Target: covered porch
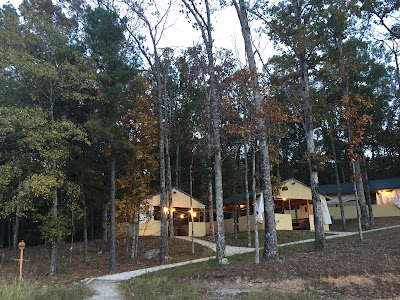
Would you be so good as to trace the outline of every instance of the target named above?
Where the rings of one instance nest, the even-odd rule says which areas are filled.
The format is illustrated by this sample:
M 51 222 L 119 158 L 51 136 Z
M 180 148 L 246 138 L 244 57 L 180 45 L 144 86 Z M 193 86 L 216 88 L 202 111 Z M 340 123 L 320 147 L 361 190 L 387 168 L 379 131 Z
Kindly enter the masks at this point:
M 311 191 L 311 188 L 307 186 L 295 179 L 291 178 L 281 183 L 278 196 L 274 197 L 275 211 L 275 218 L 276 230 L 307 230 L 314 231 L 314 218 Z M 224 210 L 225 224 L 225 231 L 228 233 L 247 230 L 246 205 L 246 199 L 245 194 L 240 194 L 225 200 Z M 320 194 L 321 204 L 325 231 L 329 231 L 329 224 L 332 224 L 325 196 Z M 251 229 L 254 229 L 254 210 L 253 195 L 250 195 L 250 221 Z M 264 217 L 263 215 L 257 216 L 259 229 L 264 229 L 263 221 Z M 256 196 L 257 200 L 256 205 L 260 205 L 260 192 Z

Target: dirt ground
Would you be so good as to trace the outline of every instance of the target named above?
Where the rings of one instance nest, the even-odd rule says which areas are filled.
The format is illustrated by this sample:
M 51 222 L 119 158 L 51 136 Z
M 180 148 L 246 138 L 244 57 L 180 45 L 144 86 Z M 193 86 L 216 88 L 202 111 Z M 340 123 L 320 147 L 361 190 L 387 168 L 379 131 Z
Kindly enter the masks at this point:
M 59 246 L 57 274 L 51 278 L 47 276 L 49 268 L 50 252 L 50 247 L 42 246 L 26 247 L 24 251 L 24 258 L 26 261 L 23 266 L 24 270 L 24 277 L 31 279 L 44 281 L 49 280 L 64 283 L 76 282 L 86 278 L 123 272 L 155 266 L 159 264 L 159 257 L 158 253 L 160 237 L 141 237 L 139 242 L 138 253 L 141 255 L 135 260 L 131 260 L 128 245 L 125 243 L 120 243 L 117 248 L 117 266 L 115 270 L 109 271 L 109 252 L 99 253 L 100 245 L 100 241 L 89 242 L 88 260 L 83 263 L 82 247 L 82 243 L 74 243 L 71 249 L 71 243 L 64 243 Z M 212 256 L 213 252 L 209 249 L 196 244 L 196 255 L 191 255 L 191 243 L 185 241 L 174 239 L 169 239 L 169 249 L 170 263 L 195 259 L 202 257 Z M 0 277 L 12 279 L 17 278 L 19 270 L 18 253 L 12 249 L 4 248 L 0 248 Z M 144 254 L 153 252 L 154 257 L 145 257 Z
M 284 254 L 277 259 L 270 262 L 264 262 L 257 266 L 248 260 L 235 262 L 225 267 L 215 267 L 193 274 L 193 278 L 197 278 L 202 286 L 209 286 L 213 294 L 220 294 L 216 299 L 242 299 L 239 295 L 254 292 L 268 295 L 268 291 L 273 294 L 292 294 L 303 295 L 302 299 L 309 299 L 308 295 L 317 296 L 321 299 L 400 299 L 400 228 L 396 228 L 379 232 L 366 234 L 364 242 L 360 243 L 358 237 L 336 239 L 329 241 L 326 250 L 319 252 L 313 252 L 308 249 L 299 253 Z M 276 299 L 267 297 L 255 299 Z
M 185 278 L 184 284 L 191 284 L 205 287 L 214 297 L 209 299 L 285 299 L 281 297 L 242 298 L 243 295 L 254 293 L 263 295 L 272 294 L 302 295 L 301 299 L 313 299 L 307 295 L 317 295 L 319 299 L 400 299 L 400 228 L 396 228 L 367 234 L 361 244 L 356 236 L 328 240 L 327 248 L 320 252 L 312 252 L 309 245 L 299 245 L 297 251 L 283 251 L 287 248 L 280 248 L 280 255 L 276 260 L 255 265 L 253 261 L 253 254 L 244 254 L 249 258 L 242 260 L 230 259 L 231 265 L 220 267 L 211 265 L 192 274 L 191 279 Z M 51 278 L 46 276 L 49 266 L 50 248 L 45 246 L 27 247 L 25 253 L 24 276 L 31 279 L 48 280 L 66 283 L 76 282 L 86 278 L 144 268 L 158 265 L 158 255 L 151 259 L 146 258 L 142 255 L 135 261 L 130 258 L 125 245 L 120 245 L 119 249 L 117 269 L 110 273 L 108 267 L 108 253 L 98 253 L 99 247 L 98 243 L 92 242 L 89 249 L 89 258 L 86 263 L 82 262 L 81 243 L 74 244 L 71 258 L 71 245 L 67 243 L 60 246 L 58 276 Z M 213 255 L 209 249 L 196 245 L 196 257 L 190 254 L 191 244 L 181 240 L 171 239 L 170 244 L 171 262 L 187 260 Z M 0 252 L 0 276 L 13 279 L 18 277 L 18 254 L 12 250 L 3 248 Z M 143 254 L 149 250 L 158 249 L 159 238 L 141 238 L 139 253 Z M 300 299 L 296 297 L 288 296 L 288 299 Z

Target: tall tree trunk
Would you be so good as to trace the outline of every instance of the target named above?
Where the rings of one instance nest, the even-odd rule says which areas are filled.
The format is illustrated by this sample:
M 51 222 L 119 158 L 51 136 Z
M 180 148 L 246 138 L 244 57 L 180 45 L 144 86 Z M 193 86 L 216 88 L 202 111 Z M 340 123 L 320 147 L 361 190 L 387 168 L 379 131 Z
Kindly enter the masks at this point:
M 176 149 L 176 153 L 175 170 L 175 187 L 180 188 L 180 181 L 179 177 L 180 171 L 179 173 L 180 165 L 180 145 L 177 141 Z M 179 129 L 178 127 L 178 131 L 179 133 Z
M 357 194 L 358 198 L 358 202 L 360 207 L 360 213 L 362 229 L 366 230 L 370 229 L 369 217 L 367 205 L 366 206 L 365 194 L 362 177 L 360 162 L 360 160 L 358 157 L 353 160 L 354 170 L 354 181 L 356 185 Z
M 366 198 L 366 202 L 368 207 L 369 217 L 369 222 L 370 226 L 374 225 L 374 220 L 372 204 L 371 196 L 370 192 L 368 175 L 365 158 L 365 155 L 362 156 L 363 168 L 363 173 L 362 171 L 363 176 L 363 180 L 365 187 Z
M 360 206 L 361 220 L 362 227 L 364 230 L 369 228 L 368 216 L 366 215 L 367 211 L 365 203 L 365 197 L 360 165 L 359 156 L 352 153 L 352 167 L 355 186 L 355 190 L 356 200 L 359 206 Z M 345 65 L 345 60 L 343 52 L 343 32 L 341 32 L 336 34 L 335 38 L 336 46 L 339 52 L 339 67 L 341 74 L 341 85 L 342 89 L 343 97 L 349 99 L 349 89 L 348 76 L 347 71 Z M 353 132 L 351 128 L 351 123 L 350 120 L 348 125 L 349 135 L 349 141 L 352 141 L 353 136 Z
M 262 182 L 261 186 L 264 197 L 264 209 L 265 219 L 264 223 L 265 227 L 264 246 L 263 258 L 267 260 L 276 257 L 278 254 L 278 247 L 275 223 L 274 202 L 272 193 L 271 176 L 271 169 L 269 153 L 267 142 L 265 121 L 262 117 L 258 117 L 257 120 L 257 124 L 261 161 L 261 178 Z M 256 117 L 262 113 L 262 97 L 258 85 L 258 79 L 257 70 L 251 39 L 251 34 L 247 14 L 247 8 L 244 0 L 239 0 L 239 5 L 237 1 L 233 1 L 233 3 L 237 12 L 241 26 L 241 30 L 244 41 L 245 49 L 249 68 L 252 74 L 253 97 L 255 106 L 255 111 Z
M 329 125 L 330 137 L 332 149 L 332 153 L 334 161 L 335 178 L 336 182 L 337 194 L 338 196 L 341 215 L 342 228 L 345 230 L 346 228 L 346 221 L 344 211 L 343 201 L 342 196 L 340 182 L 338 168 L 338 162 L 337 158 L 336 149 L 334 138 L 335 134 L 333 124 L 330 120 Z
M 0 219 L 0 248 L 3 248 L 5 243 L 4 238 L 5 240 L 5 225 L 6 225 L 4 220 L 2 219 Z
M 318 163 L 316 157 L 314 138 L 314 133 L 312 109 L 309 97 L 309 85 L 308 68 L 305 51 L 300 57 L 300 75 L 301 89 L 300 93 L 304 108 L 303 123 L 305 132 L 307 147 L 310 176 L 310 184 L 312 195 L 314 220 L 315 234 L 315 239 L 314 246 L 316 250 L 325 249 L 326 243 L 322 217 L 321 200 L 319 196 Z
M 110 269 L 113 270 L 116 268 L 116 177 L 115 173 L 116 163 L 115 152 L 114 154 L 112 149 L 111 160 L 111 188 L 110 211 L 110 257 Z
M 216 251 L 216 257 L 218 264 L 222 264 L 225 257 L 225 233 L 224 226 L 223 203 L 222 165 L 220 130 L 220 121 L 219 106 L 216 93 L 216 85 L 213 50 L 212 51 L 213 43 L 210 10 L 208 0 L 205 0 L 207 8 L 207 16 L 208 24 L 207 29 L 208 33 L 207 34 L 209 38 L 206 44 L 210 82 L 211 109 L 213 133 L 214 156 L 215 190 L 215 197 L 217 218 Z
M 165 149 L 165 136 L 164 101 L 164 97 L 161 74 L 161 70 L 160 57 L 158 53 L 157 46 L 157 42 L 153 32 L 149 27 L 154 54 L 154 59 L 153 72 L 156 79 L 157 87 L 158 124 L 159 128 L 159 151 L 160 155 L 159 159 L 160 191 L 161 224 L 160 227 L 160 262 L 165 263 L 168 257 L 168 227 L 167 216 L 164 212 L 164 208 L 165 208 L 167 204 L 166 185 L 166 172 Z
M 252 160 L 252 181 L 253 201 L 253 207 L 254 227 L 254 235 L 255 255 L 255 264 L 259 264 L 260 260 L 259 255 L 259 241 L 258 226 L 258 222 L 256 216 L 257 216 L 256 195 L 257 195 L 256 188 L 256 147 L 255 143 L 253 147 Z
M 193 16 L 199 26 L 204 44 L 205 44 L 208 62 L 208 69 L 210 93 L 209 94 L 210 100 L 212 131 L 212 141 L 214 153 L 214 170 L 215 192 L 215 196 L 217 219 L 216 250 L 216 258 L 218 264 L 223 264 L 225 256 L 225 240 L 224 227 L 223 204 L 222 166 L 222 164 L 220 130 L 220 120 L 219 103 L 217 98 L 216 87 L 217 82 L 215 76 L 215 71 L 213 49 L 213 43 L 211 17 L 211 10 L 209 4 L 209 0 L 204 0 L 206 17 L 202 16 L 200 12 L 192 1 L 182 0 L 185 6 Z
M 212 241 L 215 241 L 215 233 L 214 210 L 214 200 L 213 191 L 212 160 L 212 156 L 213 158 L 212 151 L 211 131 L 211 127 L 210 125 L 208 130 L 211 133 L 207 135 L 207 144 L 206 148 L 207 152 L 207 168 L 208 172 L 207 177 L 208 207 L 210 224 L 210 236 L 212 237 Z M 207 120 L 210 120 L 210 124 L 211 125 L 211 110 L 210 98 L 207 96 L 206 110 Z
M 56 272 L 57 266 L 58 241 L 51 241 L 51 250 L 50 265 L 49 276 L 54 276 Z M 57 188 L 54 188 L 53 195 L 53 201 L 51 211 L 51 215 L 54 221 L 56 221 L 58 217 L 58 193 Z M 50 97 L 49 95 L 50 103 L 50 113 L 51 123 L 55 123 L 54 113 L 54 109 L 53 86 L 51 82 L 50 85 Z M 52 161 L 52 168 L 54 172 L 57 169 L 55 161 Z
M 70 249 L 70 259 L 69 257 L 70 264 L 72 263 L 73 251 L 74 247 L 74 243 L 75 227 L 75 221 L 74 212 L 75 211 L 71 210 L 71 245 L 69 251 Z
M 173 213 L 172 192 L 172 181 L 171 162 L 169 148 L 169 138 L 167 134 L 166 133 L 165 140 L 165 146 L 166 160 L 167 190 L 167 202 L 169 210 L 168 218 L 169 220 L 169 227 L 168 234 L 169 232 L 169 237 L 174 237 L 174 221 L 173 217 L 174 213 Z
M 361 212 L 360 208 L 359 201 L 358 191 L 355 178 L 353 180 L 354 191 L 355 193 L 355 202 L 357 215 L 358 227 L 359 231 L 359 235 L 360 241 L 363 241 L 363 232 L 361 218 Z M 352 166 L 353 174 L 357 173 L 356 172 L 356 167 L 353 159 L 352 161 Z
M 245 174 L 244 178 L 246 199 L 246 217 L 247 237 L 247 246 L 251 248 L 251 237 L 250 218 L 250 204 L 248 176 L 248 143 L 246 142 L 244 146 L 245 146 L 244 156 L 245 158 L 245 168 L 244 172 Z
M 191 237 L 192 253 L 194 256 L 195 252 L 194 233 L 194 218 L 193 213 L 194 215 L 193 204 L 193 181 L 192 174 L 193 166 L 194 152 L 194 148 L 192 151 L 192 157 L 189 172 L 190 193 L 190 218 L 191 222 L 190 227 L 192 227 L 187 229 L 191 231 Z
M 93 241 L 95 232 L 95 222 L 94 213 L 95 209 L 93 204 L 92 206 L 91 209 L 90 228 L 91 226 L 90 236 L 90 240 Z M 96 227 L 96 234 L 97 232 L 97 225 Z
M 19 229 L 19 220 L 20 222 L 19 215 L 19 205 L 17 205 L 16 210 L 14 215 L 13 230 L 13 248 L 14 250 L 18 250 Z
M 160 164 L 160 202 L 161 214 L 160 237 L 160 262 L 165 263 L 167 259 L 168 255 L 168 237 L 167 214 L 163 211 L 167 204 L 166 186 L 165 154 L 164 133 L 163 106 L 162 103 L 162 97 L 160 94 L 158 103 L 159 117 L 159 146 L 160 156 L 159 160 Z M 161 94 L 161 86 L 158 86 L 159 93 Z M 161 85 L 161 79 L 159 84 Z
M 210 225 L 210 235 L 212 239 L 212 241 L 215 241 L 215 231 L 214 212 L 214 204 L 213 187 L 211 170 L 209 170 L 210 172 L 207 176 L 207 191 L 209 219 Z
M 133 217 L 132 232 L 132 243 L 131 254 L 131 258 L 134 259 L 138 257 L 138 252 L 139 234 L 139 212 L 137 211 L 136 210 Z
M 8 247 L 11 248 L 12 246 L 12 238 L 11 240 L 12 232 L 11 226 L 12 220 L 12 219 L 11 217 L 8 221 L 8 229 L 7 227 L 8 235 L 7 233 L 8 239 Z
M 108 213 L 109 209 L 108 206 L 108 202 L 107 200 L 105 204 L 104 204 L 102 212 L 103 212 L 102 217 L 102 242 L 100 252 L 101 253 L 107 249 L 109 238 L 109 234 L 108 217 Z
M 54 276 L 56 272 L 57 264 L 58 243 L 58 241 L 52 241 L 51 246 L 50 268 L 49 272 L 49 276 Z M 55 221 L 58 217 L 58 197 L 57 190 L 56 188 L 53 192 L 53 198 L 52 213 L 52 217 Z
M 82 182 L 80 187 L 81 189 L 80 194 L 83 208 L 84 212 L 83 221 L 83 262 L 85 262 L 87 261 L 88 253 L 88 228 L 87 224 L 88 216 L 86 203 L 86 199 L 83 187 L 83 186 Z

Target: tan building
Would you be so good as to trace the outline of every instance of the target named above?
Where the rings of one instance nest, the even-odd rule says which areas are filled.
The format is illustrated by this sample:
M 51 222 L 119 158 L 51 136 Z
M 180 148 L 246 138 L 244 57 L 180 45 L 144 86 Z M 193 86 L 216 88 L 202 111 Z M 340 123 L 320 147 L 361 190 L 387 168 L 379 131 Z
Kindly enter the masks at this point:
M 160 236 L 161 213 L 171 214 L 172 212 L 174 223 L 174 235 L 178 235 L 187 236 L 191 235 L 192 223 L 192 212 L 193 214 L 193 221 L 194 236 L 206 236 L 205 209 L 205 205 L 201 203 L 201 202 L 182 191 L 176 188 L 172 188 L 172 204 L 173 208 L 171 213 L 167 207 L 161 208 L 160 205 L 160 194 L 154 195 L 147 200 L 148 205 L 148 209 L 146 209 L 146 213 L 141 214 L 139 230 L 139 236 Z
M 400 216 L 400 177 L 395 178 L 390 178 L 368 181 L 373 214 L 374 218 L 383 217 L 395 217 Z M 340 183 L 342 200 L 344 203 L 344 211 L 346 219 L 353 219 L 357 218 L 357 213 L 355 203 L 354 184 L 350 182 L 348 183 Z M 331 184 L 327 185 L 321 185 L 319 189 L 329 196 L 330 200 L 328 202 L 331 215 L 333 219 L 341 219 L 341 215 L 340 210 L 336 184 Z

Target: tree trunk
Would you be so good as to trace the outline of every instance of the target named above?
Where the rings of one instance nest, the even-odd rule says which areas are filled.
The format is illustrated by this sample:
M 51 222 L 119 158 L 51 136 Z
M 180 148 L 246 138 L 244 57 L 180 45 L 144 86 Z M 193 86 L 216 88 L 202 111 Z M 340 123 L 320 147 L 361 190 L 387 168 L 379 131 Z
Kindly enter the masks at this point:
M 360 208 L 360 213 L 362 229 L 366 230 L 370 229 L 369 217 L 367 205 L 366 204 L 365 195 L 362 177 L 361 171 L 360 160 L 361 159 L 357 158 L 353 160 L 354 170 L 354 180 L 356 187 L 358 199 L 358 201 Z
M 366 198 L 366 202 L 368 207 L 369 217 L 369 222 L 370 226 L 374 225 L 374 219 L 372 206 L 372 202 L 370 194 L 369 182 L 367 169 L 365 159 L 365 155 L 362 156 L 363 168 L 363 173 L 362 171 L 363 176 L 363 180 L 365 188 Z
M 220 130 L 220 121 L 219 104 L 216 92 L 216 84 L 213 48 L 213 43 L 211 17 L 211 10 L 209 6 L 209 0 L 204 0 L 206 17 L 201 15 L 200 10 L 192 8 L 196 5 L 190 1 L 191 5 L 185 0 L 181 0 L 193 16 L 195 18 L 201 32 L 202 38 L 206 48 L 208 63 L 208 69 L 210 93 L 210 100 L 212 131 L 212 142 L 214 149 L 214 169 L 215 191 L 215 196 L 217 219 L 216 250 L 216 258 L 218 264 L 223 264 L 225 256 L 225 242 L 224 227 L 223 204 L 222 166 L 222 164 Z
M 92 242 L 94 238 L 94 229 L 95 225 L 94 210 L 95 212 L 94 204 L 91 208 L 91 217 L 90 222 L 91 224 L 90 225 L 91 227 L 90 238 Z M 97 225 L 96 227 L 96 234 L 97 232 Z
M 239 230 L 238 223 L 238 204 L 235 200 L 235 204 L 233 209 L 233 213 L 234 219 L 233 217 L 234 227 L 234 238 L 237 239 L 238 237 L 238 228 Z M 237 194 L 237 192 L 234 188 L 232 194 L 235 195 Z
M 83 262 L 86 262 L 88 257 L 88 234 L 87 217 L 86 210 L 85 208 L 85 213 L 83 227 Z
M 16 210 L 14 215 L 13 230 L 13 248 L 14 250 L 18 250 L 19 228 L 19 205 L 17 205 Z
M 179 170 L 180 166 L 180 147 L 179 143 L 177 143 L 176 150 L 176 154 L 175 171 L 175 187 L 180 188 Z M 179 133 L 179 128 L 178 131 Z
M 339 201 L 340 210 L 341 214 L 341 218 L 342 226 L 343 230 L 346 230 L 346 221 L 344 211 L 343 201 L 341 192 L 340 179 L 339 180 L 338 164 L 335 144 L 334 139 L 335 134 L 334 129 L 332 122 L 330 120 L 329 125 L 330 137 L 332 149 L 332 153 L 334 161 L 335 179 L 336 181 L 337 193 Z
M 319 196 L 318 163 L 316 159 L 313 121 L 312 108 L 309 97 L 309 85 L 308 68 L 305 51 L 300 56 L 300 76 L 301 89 L 300 94 L 303 105 L 303 125 L 304 127 L 307 145 L 308 159 L 310 175 L 310 185 L 312 194 L 314 218 L 315 238 L 314 246 L 316 250 L 324 249 L 326 245 L 321 206 L 321 200 Z
M 254 235 L 255 255 L 255 264 L 259 264 L 260 260 L 259 255 L 259 239 L 258 228 L 258 224 L 256 216 L 257 216 L 256 197 L 257 194 L 256 189 L 256 148 L 255 144 L 253 148 L 252 159 L 252 181 L 253 201 L 253 207 L 254 227 Z
M 206 44 L 208 60 L 208 64 L 210 79 L 211 110 L 213 133 L 214 157 L 215 189 L 215 197 L 217 218 L 216 251 L 216 257 L 218 264 L 222 264 L 225 257 L 225 240 L 223 206 L 223 195 L 222 172 L 221 142 L 220 139 L 220 123 L 219 106 L 216 93 L 216 84 L 214 64 L 214 58 L 212 50 L 212 34 L 210 13 L 210 9 L 208 4 L 208 0 L 205 0 L 207 8 L 208 22 L 207 30 L 209 39 Z
M 85 262 L 87 261 L 88 253 L 88 228 L 87 224 L 88 216 L 87 212 L 86 199 L 85 194 L 83 188 L 83 184 L 81 184 L 81 191 L 80 195 L 81 195 L 82 204 L 84 212 L 83 221 L 83 262 Z
M 361 243 L 363 240 L 363 232 L 361 218 L 361 212 L 359 202 L 358 190 L 357 188 L 356 181 L 357 180 L 353 179 L 353 183 L 355 195 L 355 201 L 357 216 L 358 226 L 359 232 L 359 236 Z M 356 169 L 355 164 L 353 159 L 352 161 L 352 166 L 353 174 L 357 173 L 356 172 Z
M 139 233 L 139 214 L 136 210 L 133 217 L 132 232 L 132 243 L 131 254 L 131 258 L 134 259 L 138 257 L 138 251 Z
M 158 114 L 159 136 L 159 150 L 160 156 L 159 161 L 160 171 L 159 169 L 160 181 L 160 204 L 161 214 L 160 237 L 160 262 L 165 263 L 168 257 L 168 231 L 167 216 L 164 211 L 167 204 L 166 185 L 166 173 L 165 150 L 165 129 L 164 110 L 163 106 L 164 102 L 163 97 L 164 96 L 162 83 L 161 72 L 160 58 L 158 54 L 156 37 L 150 29 L 151 40 L 153 48 L 154 54 L 154 62 L 153 71 L 156 78 L 157 88 L 157 98 Z
M 57 263 L 58 241 L 52 241 L 51 246 L 50 268 L 49 272 L 49 276 L 54 276 L 56 272 L 57 264 Z M 53 193 L 53 199 L 52 214 L 52 218 L 57 219 L 58 217 L 58 198 L 57 189 L 55 189 Z
M 209 172 L 207 181 L 208 201 L 209 220 L 210 224 L 210 235 L 212 239 L 212 241 L 215 241 L 215 231 L 214 212 L 214 202 L 213 191 L 212 174 L 210 173 Z M 209 170 L 210 172 L 212 171 L 210 170 Z
M 11 235 L 12 237 L 12 232 L 11 225 L 12 219 L 11 217 L 8 221 L 8 229 L 7 227 L 8 235 L 7 233 L 8 239 L 8 247 L 11 248 L 12 246 L 12 242 Z
M 113 270 L 116 268 L 116 174 L 115 176 L 116 160 L 115 155 L 112 151 L 111 158 L 111 188 L 110 211 L 110 265 L 110 269 Z
M 173 214 L 172 191 L 172 181 L 171 162 L 169 150 L 169 138 L 167 134 L 166 133 L 165 140 L 165 146 L 166 160 L 167 190 L 167 203 L 169 210 L 168 218 L 169 223 L 169 227 L 168 234 L 169 232 L 169 237 L 174 237 L 174 225 Z
M 191 230 L 191 237 L 192 253 L 194 256 L 195 252 L 194 233 L 194 223 L 193 212 L 194 214 L 193 207 L 193 181 L 192 174 L 193 164 L 194 152 L 194 148 L 192 151 L 192 157 L 189 172 L 190 193 L 190 218 L 191 222 L 190 227 L 192 227 L 187 229 L 190 230 Z
M 246 142 L 244 146 L 245 146 L 244 156 L 245 158 L 245 166 L 244 175 L 246 199 L 246 218 L 247 236 L 247 246 L 251 248 L 251 237 L 250 218 L 250 204 L 249 193 L 248 174 L 248 143 Z
M 5 223 L 3 219 L 0 219 L 0 248 L 3 248 L 5 243 L 4 241 L 5 235 Z
M 103 209 L 102 222 L 102 242 L 100 252 L 101 253 L 107 249 L 108 245 L 108 235 L 109 237 L 108 228 L 109 230 L 108 221 L 108 200 L 104 205 Z
M 269 152 L 267 142 L 265 120 L 260 116 L 257 120 L 257 124 L 261 161 L 261 170 L 262 190 L 264 197 L 264 208 L 265 220 L 264 222 L 265 228 L 264 247 L 263 258 L 267 260 L 274 258 L 278 255 L 278 248 L 275 223 L 274 204 L 271 181 L 271 170 Z M 260 115 L 262 112 L 261 104 L 262 100 L 262 96 L 259 90 L 257 70 L 251 39 L 251 34 L 247 14 L 247 8 L 244 0 L 239 0 L 239 5 L 236 0 L 233 3 L 237 12 L 241 26 L 241 30 L 244 41 L 246 54 L 249 67 L 252 77 L 253 95 L 255 106 L 255 111 L 256 115 Z
M 208 172 L 207 177 L 208 204 L 209 217 L 210 221 L 210 236 L 212 237 L 212 241 L 215 241 L 215 233 L 214 210 L 214 201 L 213 190 L 212 169 L 211 165 L 212 161 L 212 151 L 211 132 L 211 128 L 209 128 L 209 133 L 207 136 L 207 168 Z M 210 99 L 211 98 L 207 97 L 206 110 L 207 120 L 211 120 L 211 108 Z

